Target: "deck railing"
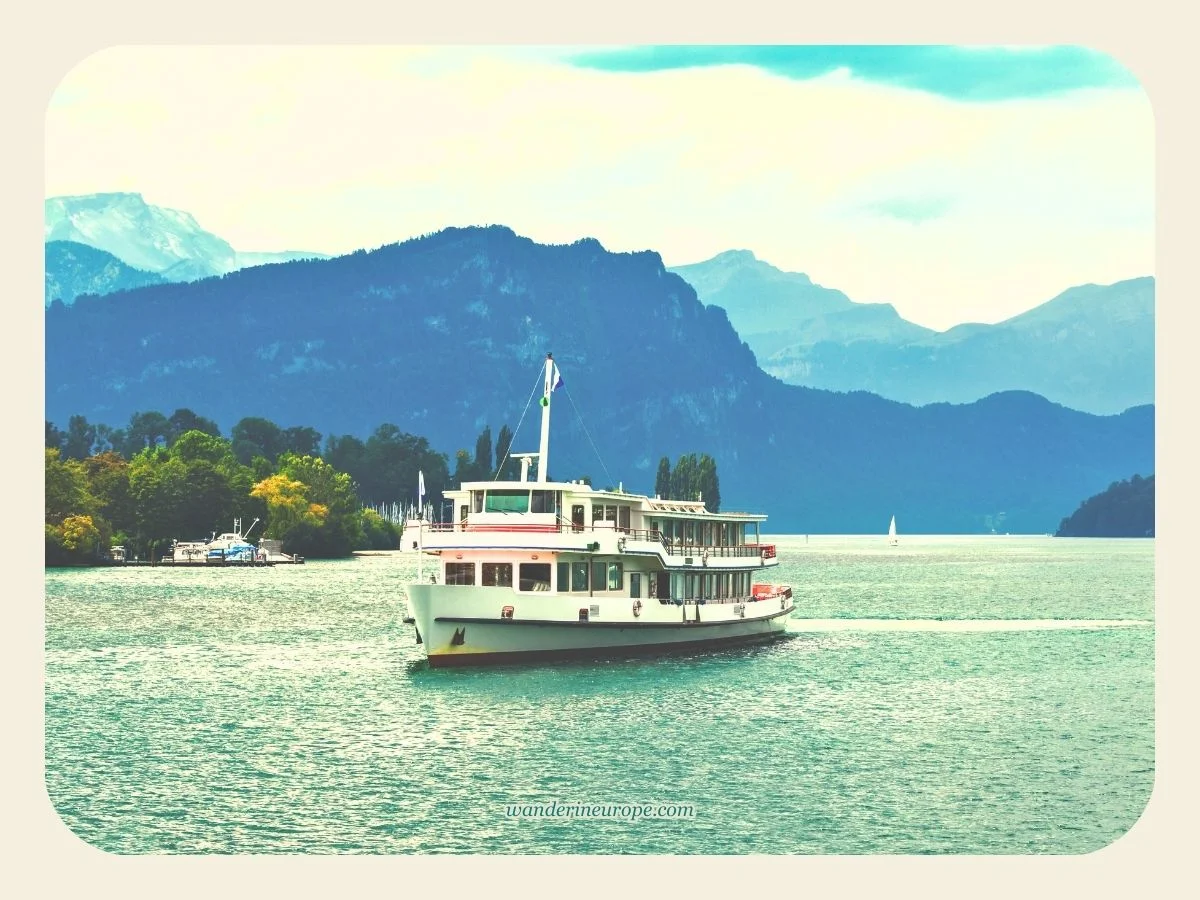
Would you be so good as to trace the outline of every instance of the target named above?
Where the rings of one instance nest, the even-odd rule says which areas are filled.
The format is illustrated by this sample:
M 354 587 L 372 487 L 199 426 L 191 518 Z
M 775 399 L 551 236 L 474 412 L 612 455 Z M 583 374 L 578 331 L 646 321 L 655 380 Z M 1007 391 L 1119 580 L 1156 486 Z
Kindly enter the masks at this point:
M 706 545 L 693 542 L 673 541 L 665 537 L 660 531 L 614 527 L 607 523 L 598 527 L 594 524 L 590 526 L 563 521 L 557 524 L 491 523 L 460 522 L 456 523 L 426 523 L 423 528 L 432 534 L 463 533 L 496 533 L 501 532 L 550 534 L 615 533 L 628 541 L 641 541 L 658 543 L 666 555 L 674 557 L 713 558 L 738 558 L 759 557 L 773 560 L 776 556 L 776 547 L 772 544 L 751 543 L 736 545 Z

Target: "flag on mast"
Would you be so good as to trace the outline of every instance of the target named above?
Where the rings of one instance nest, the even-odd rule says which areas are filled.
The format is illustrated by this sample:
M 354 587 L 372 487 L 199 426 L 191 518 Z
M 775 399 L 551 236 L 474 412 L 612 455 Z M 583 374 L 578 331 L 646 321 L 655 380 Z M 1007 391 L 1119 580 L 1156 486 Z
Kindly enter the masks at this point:
M 549 394 L 563 386 L 564 382 L 556 363 L 552 363 L 551 373 L 547 383 L 547 389 L 540 401 L 541 406 L 545 407 L 549 405 Z
M 425 484 L 423 476 L 423 471 L 419 470 L 418 494 L 419 498 L 418 507 L 423 509 L 425 492 Z

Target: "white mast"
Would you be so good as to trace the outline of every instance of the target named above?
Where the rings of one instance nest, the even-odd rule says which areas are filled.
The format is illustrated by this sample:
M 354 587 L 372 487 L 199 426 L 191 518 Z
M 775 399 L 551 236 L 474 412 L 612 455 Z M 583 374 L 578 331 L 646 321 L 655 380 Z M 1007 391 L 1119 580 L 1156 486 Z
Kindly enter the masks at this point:
M 548 352 L 545 365 L 544 393 L 543 397 L 538 462 L 538 469 L 537 482 L 547 482 L 550 402 L 551 393 L 554 387 L 554 365 L 552 354 Z

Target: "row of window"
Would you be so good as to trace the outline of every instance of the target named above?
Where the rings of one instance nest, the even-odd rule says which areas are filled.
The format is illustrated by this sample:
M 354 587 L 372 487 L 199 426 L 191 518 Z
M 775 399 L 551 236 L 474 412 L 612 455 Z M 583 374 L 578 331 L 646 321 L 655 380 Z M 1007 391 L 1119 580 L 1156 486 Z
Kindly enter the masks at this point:
M 751 590 L 751 572 L 672 573 L 651 571 L 648 576 L 648 597 L 659 599 L 722 599 L 748 596 Z M 556 590 L 560 592 L 583 592 L 622 591 L 625 587 L 623 564 L 616 561 L 586 561 L 558 562 Z M 551 591 L 551 564 L 530 562 L 517 564 L 518 591 Z M 481 563 L 479 570 L 482 586 L 513 587 L 513 563 Z M 447 562 L 445 570 L 445 583 L 453 585 L 475 585 L 476 565 L 472 563 Z M 640 598 L 642 573 L 630 572 L 628 586 L 630 598 Z
M 623 563 L 614 561 L 593 560 L 557 563 L 557 590 L 561 592 L 623 591 L 625 587 Z M 549 563 L 521 563 L 517 565 L 518 591 L 545 591 L 551 589 L 551 567 Z M 513 587 L 513 563 L 482 563 L 479 568 L 480 583 L 484 586 Z M 445 583 L 452 585 L 476 585 L 476 567 L 474 563 L 447 562 L 445 569 Z M 630 573 L 629 588 L 631 597 L 641 597 L 641 573 Z
M 651 598 L 664 599 L 718 599 L 746 597 L 751 593 L 752 575 L 748 572 L 671 573 L 663 572 L 650 573 L 649 588 Z
M 660 532 L 668 542 L 692 544 L 713 547 L 740 546 L 746 543 L 745 525 L 739 523 L 717 522 L 698 522 L 693 520 L 675 519 L 655 519 L 650 519 L 649 530 Z
M 480 490 L 472 491 L 472 504 L 474 512 L 535 513 L 549 513 L 560 514 L 562 499 L 562 491 L 519 489 L 491 489 L 486 491 Z

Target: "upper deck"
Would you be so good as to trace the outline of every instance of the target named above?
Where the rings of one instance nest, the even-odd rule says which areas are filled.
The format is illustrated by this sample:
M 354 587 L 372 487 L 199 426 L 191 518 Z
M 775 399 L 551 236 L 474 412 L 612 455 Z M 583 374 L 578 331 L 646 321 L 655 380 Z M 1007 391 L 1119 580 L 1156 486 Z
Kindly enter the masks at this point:
M 737 512 L 710 512 L 701 501 L 664 500 L 618 490 L 598 490 L 579 482 L 488 481 L 464 483 L 460 489 L 443 492 L 456 511 L 452 523 L 426 523 L 420 530 L 420 546 L 427 551 L 488 551 L 505 550 L 656 555 L 664 567 L 699 565 L 732 569 L 775 559 L 774 546 L 760 543 L 759 525 L 767 516 Z

